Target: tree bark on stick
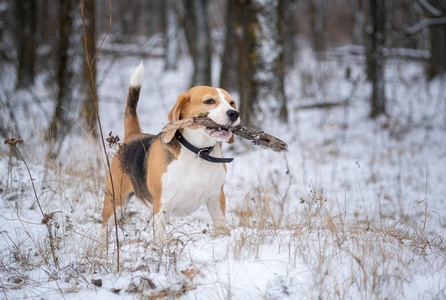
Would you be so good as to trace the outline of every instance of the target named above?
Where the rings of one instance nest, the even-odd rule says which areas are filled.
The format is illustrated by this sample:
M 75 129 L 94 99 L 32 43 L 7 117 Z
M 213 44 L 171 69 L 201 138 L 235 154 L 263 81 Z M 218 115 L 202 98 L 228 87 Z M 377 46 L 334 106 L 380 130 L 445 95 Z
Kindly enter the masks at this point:
M 174 123 L 170 123 L 164 126 L 163 130 L 163 141 L 166 143 L 170 142 L 177 130 L 182 128 L 196 125 L 203 126 L 210 129 L 225 129 L 241 137 L 250 141 L 255 145 L 274 150 L 274 151 L 279 152 L 287 151 L 288 145 L 283 141 L 271 135 L 264 132 L 248 128 L 241 125 L 233 126 L 223 126 L 216 123 L 207 117 L 200 116 L 180 120 Z

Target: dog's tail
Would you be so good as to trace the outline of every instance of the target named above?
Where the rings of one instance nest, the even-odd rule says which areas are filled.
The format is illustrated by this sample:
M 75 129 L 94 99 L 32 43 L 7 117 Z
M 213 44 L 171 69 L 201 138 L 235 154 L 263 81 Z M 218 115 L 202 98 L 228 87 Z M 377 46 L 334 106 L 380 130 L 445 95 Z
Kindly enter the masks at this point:
M 141 129 L 139 119 L 136 110 L 139 98 L 142 81 L 144 74 L 144 67 L 142 61 L 139 66 L 136 68 L 131 77 L 130 82 L 126 103 L 125 113 L 124 120 L 124 140 L 126 140 L 132 136 L 141 132 Z

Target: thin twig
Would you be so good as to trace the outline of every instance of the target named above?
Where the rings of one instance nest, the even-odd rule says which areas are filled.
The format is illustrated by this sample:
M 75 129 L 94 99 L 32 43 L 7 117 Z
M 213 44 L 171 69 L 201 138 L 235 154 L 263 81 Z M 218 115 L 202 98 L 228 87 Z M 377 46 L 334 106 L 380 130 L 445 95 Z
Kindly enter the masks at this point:
M 5 286 L 2 280 L 1 279 L 0 277 L 0 281 L 2 289 L 3 292 L 6 300 L 10 300 L 9 299 L 7 295 Z
M 27 230 L 24 225 L 25 221 L 21 220 L 19 214 L 18 209 L 13 209 L 16 214 L 18 218 L 19 223 L 20 222 L 25 233 L 33 243 L 36 247 L 37 251 L 39 251 L 40 255 L 47 265 L 49 265 L 49 263 L 47 259 L 39 245 L 36 241 Z M 9 239 L 16 249 L 20 251 L 18 247 L 8 235 L 8 237 Z M 40 226 L 40 223 L 39 224 Z
M 49 241 L 55 267 L 59 269 L 59 265 L 55 254 L 55 248 L 53 239 L 51 231 L 51 224 L 50 220 L 52 216 L 54 213 L 48 214 L 50 215 L 45 214 L 41 206 L 36 190 L 34 183 L 34 180 L 32 176 L 29 168 L 26 161 L 23 156 L 20 150 L 19 149 L 19 145 L 23 143 L 23 140 L 10 139 L 6 140 L 5 139 L 5 144 L 7 144 L 14 148 L 17 152 L 20 158 L 23 162 L 28 173 L 31 182 L 35 197 L 37 203 L 42 215 L 43 219 L 44 220 L 41 221 L 46 220 L 46 222 L 41 222 L 47 226 Z
M 424 216 L 423 227 L 423 231 L 425 234 L 427 220 L 428 216 L 428 195 L 427 197 L 428 191 L 428 181 L 429 169 L 427 168 L 426 172 L 425 189 L 424 209 Z
M 113 212 L 115 224 L 115 230 L 117 253 L 117 272 L 119 272 L 120 266 L 120 254 L 119 243 L 118 228 L 116 211 L 115 202 L 115 194 L 112 175 L 111 171 L 110 162 L 108 157 L 102 128 L 102 124 L 100 118 L 98 108 L 98 102 L 95 81 L 93 74 L 93 65 L 96 59 L 107 36 L 109 35 L 112 22 L 112 7 L 111 0 L 109 0 L 110 13 L 109 16 L 109 25 L 101 43 L 94 56 L 91 62 L 90 61 L 88 53 L 87 40 L 86 35 L 85 20 L 83 8 L 83 0 L 80 0 L 80 4 L 82 20 L 83 30 L 84 44 L 86 57 L 86 61 L 90 72 L 90 79 L 92 84 L 93 102 L 95 108 L 95 112 L 97 119 L 102 144 L 106 160 L 110 178 L 112 190 L 113 202 L 112 200 L 113 208 Z

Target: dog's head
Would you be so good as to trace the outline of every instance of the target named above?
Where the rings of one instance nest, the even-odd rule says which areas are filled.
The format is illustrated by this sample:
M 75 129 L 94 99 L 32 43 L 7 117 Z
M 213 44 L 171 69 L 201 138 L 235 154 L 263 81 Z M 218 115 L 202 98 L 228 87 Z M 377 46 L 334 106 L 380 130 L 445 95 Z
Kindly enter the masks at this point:
M 240 115 L 236 108 L 236 103 L 229 93 L 222 89 L 204 86 L 198 86 L 191 89 L 187 92 L 179 95 L 176 103 L 170 111 L 168 115 L 169 120 L 171 123 L 186 118 L 195 116 L 202 113 L 207 113 L 207 117 L 216 123 L 223 126 L 237 126 L 240 122 Z M 211 139 L 217 141 L 226 141 L 229 143 L 233 143 L 234 137 L 232 133 L 222 129 L 209 129 L 205 129 L 205 134 Z

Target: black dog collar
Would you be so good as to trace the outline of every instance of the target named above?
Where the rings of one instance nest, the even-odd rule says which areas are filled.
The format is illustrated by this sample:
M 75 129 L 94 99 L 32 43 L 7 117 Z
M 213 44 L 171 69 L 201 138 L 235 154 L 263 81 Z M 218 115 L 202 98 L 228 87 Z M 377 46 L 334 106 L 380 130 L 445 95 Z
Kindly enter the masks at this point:
M 200 148 L 198 148 L 193 145 L 187 141 L 181 133 L 181 132 L 177 130 L 175 134 L 175 136 L 180 143 L 188 149 L 196 154 L 201 158 L 207 161 L 214 163 L 231 163 L 233 160 L 233 158 L 219 158 L 208 155 L 213 151 L 214 147 L 215 146 Z

